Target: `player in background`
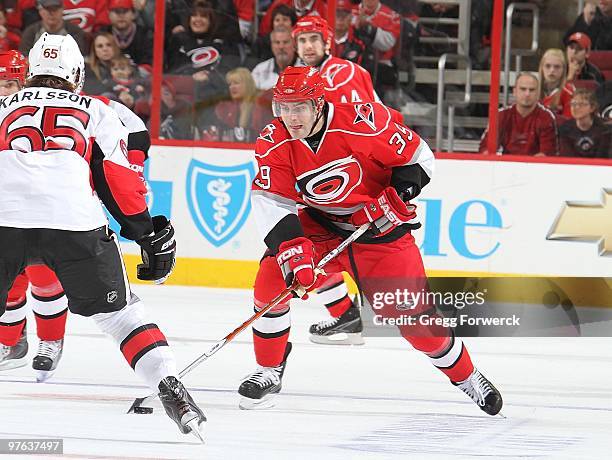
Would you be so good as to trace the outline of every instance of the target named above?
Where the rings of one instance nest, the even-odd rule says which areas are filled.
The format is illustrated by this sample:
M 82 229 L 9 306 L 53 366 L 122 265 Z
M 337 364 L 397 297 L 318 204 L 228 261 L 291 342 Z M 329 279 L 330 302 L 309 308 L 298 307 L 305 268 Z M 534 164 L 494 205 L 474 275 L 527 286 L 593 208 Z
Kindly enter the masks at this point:
M 91 317 L 100 329 L 116 341 L 126 360 L 138 377 L 159 394 L 166 413 L 178 426 L 181 432 L 200 436 L 206 419 L 178 378 L 175 359 L 160 328 L 148 320 L 142 301 L 131 292 L 116 235 L 110 230 L 100 200 L 121 226 L 121 236 L 136 242 L 141 248 L 143 263 L 138 266 L 138 278 L 162 283 L 174 268 L 175 250 L 174 229 L 165 216 L 151 217 L 145 201 L 146 187 L 128 160 L 128 132 L 115 112 L 99 100 L 78 94 L 83 86 L 84 61 L 72 36 L 58 36 L 44 33 L 29 53 L 29 69 L 26 88 L 0 101 L 0 248 L 3 268 L 0 272 L 0 313 L 4 313 L 8 288 L 27 265 L 43 262 L 55 272 L 65 291 L 70 312 Z
M 31 284 L 31 298 L 30 302 L 36 321 L 36 329 L 39 340 L 38 350 L 32 364 L 38 382 L 43 382 L 52 376 L 62 356 L 67 314 L 67 301 L 62 286 L 52 270 L 43 265 L 31 265 L 18 275 L 8 293 L 6 311 L 0 318 L 0 370 L 7 370 L 25 366 L 28 347 L 26 328 L 27 299 L 26 294 L 27 288 Z M 27 68 L 27 62 L 24 56 L 16 50 L 0 52 L 0 97 L 10 96 L 24 87 Z
M 309 16 L 299 20 L 294 27 L 292 35 L 296 43 L 298 56 L 304 65 L 315 67 L 319 70 L 325 83 L 325 100 L 332 103 L 371 102 L 379 101 L 369 73 L 356 63 L 330 55 L 332 32 L 326 20 L 319 17 Z M 325 305 L 330 317 L 310 326 L 310 340 L 315 343 L 326 344 L 344 344 L 359 345 L 364 343 L 362 336 L 363 327 L 360 315 L 359 296 L 351 300 L 342 273 L 334 273 L 326 278 L 326 282 L 317 288 L 318 298 Z
M 288 67 L 281 75 L 274 89 L 273 112 L 277 118 L 260 133 L 255 150 L 259 171 L 252 184 L 252 205 L 258 227 L 268 249 L 261 260 L 254 287 L 254 309 L 260 309 L 295 281 L 308 292 L 322 282 L 314 267 L 318 261 L 361 225 L 371 223 L 370 230 L 328 265 L 331 272 L 347 271 L 359 284 L 366 297 L 371 301 L 377 294 L 406 289 L 414 292 L 416 287 L 426 285 L 426 277 L 420 253 L 410 232 L 419 226 L 415 208 L 410 203 L 429 182 L 433 173 L 434 157 L 428 145 L 393 112 L 380 103 L 346 104 L 335 105 L 324 101 L 324 83 L 315 69 L 308 67 Z M 433 364 L 487 413 L 495 416 L 502 407 L 501 394 L 474 366 L 466 347 L 450 328 L 439 326 L 427 326 L 417 322 L 413 325 L 399 326 L 400 333 L 413 347 L 427 355 Z M 266 407 L 273 403 L 273 396 L 281 390 L 283 376 L 290 351 L 290 306 L 287 299 L 257 321 L 253 327 L 254 349 L 258 368 L 243 381 L 238 391 L 241 396 L 240 407 L 246 409 Z M 391 303 L 376 312 L 397 320 L 399 305 Z M 413 306 L 416 314 L 427 313 L 435 306 L 419 304 Z

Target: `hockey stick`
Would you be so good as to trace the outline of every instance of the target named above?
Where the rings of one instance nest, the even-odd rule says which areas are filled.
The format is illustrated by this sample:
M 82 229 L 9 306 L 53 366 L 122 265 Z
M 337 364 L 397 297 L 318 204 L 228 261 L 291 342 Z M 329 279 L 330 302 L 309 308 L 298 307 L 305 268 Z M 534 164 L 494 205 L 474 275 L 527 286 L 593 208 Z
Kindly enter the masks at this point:
M 258 319 L 264 315 L 269 311 L 288 297 L 292 295 L 292 291 L 298 289 L 294 284 L 281 292 L 269 303 L 222 339 L 214 344 L 210 349 L 201 355 L 179 373 L 179 379 L 190 373 L 196 367 L 216 353 L 224 346 Z M 323 267 L 367 231 L 371 224 L 367 223 L 361 226 L 322 259 L 318 263 L 316 269 L 322 272 Z M 136 409 L 149 402 L 157 396 L 157 393 L 153 393 L 145 397 L 136 398 L 127 413 L 133 413 Z

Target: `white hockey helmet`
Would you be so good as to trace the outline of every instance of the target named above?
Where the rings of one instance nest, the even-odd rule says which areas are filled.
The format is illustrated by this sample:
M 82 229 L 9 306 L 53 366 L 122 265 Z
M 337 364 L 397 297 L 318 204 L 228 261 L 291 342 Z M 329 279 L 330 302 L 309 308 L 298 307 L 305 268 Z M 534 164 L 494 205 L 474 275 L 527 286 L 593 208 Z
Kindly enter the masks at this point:
M 67 81 L 75 86 L 74 93 L 79 93 L 82 88 L 84 80 L 84 60 L 78 45 L 72 36 L 68 35 L 54 35 L 44 32 L 29 52 L 29 69 L 27 78 L 29 79 L 35 76 L 44 75 L 50 75 L 58 77 Z

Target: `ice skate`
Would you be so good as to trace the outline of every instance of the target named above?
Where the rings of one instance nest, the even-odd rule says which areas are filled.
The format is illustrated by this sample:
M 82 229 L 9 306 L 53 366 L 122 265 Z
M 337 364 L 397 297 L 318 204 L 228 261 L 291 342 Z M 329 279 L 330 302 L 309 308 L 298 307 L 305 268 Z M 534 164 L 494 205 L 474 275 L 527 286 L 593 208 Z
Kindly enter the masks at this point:
M 170 376 L 163 379 L 158 386 L 160 392 L 159 396 L 163 406 L 167 414 L 178 426 L 182 433 L 186 434 L 191 433 L 201 442 L 204 443 L 203 434 L 206 417 L 197 405 L 181 382 L 176 377 Z
M 19 368 L 25 366 L 27 363 L 26 356 L 28 352 L 28 345 L 26 331 L 26 327 L 24 326 L 22 333 L 17 344 L 13 346 L 7 346 L 0 343 L 0 371 Z
M 286 366 L 287 358 L 293 345 L 288 341 L 283 361 L 276 367 L 267 367 L 259 366 L 257 370 L 245 378 L 239 387 L 238 392 L 242 397 L 239 403 L 240 409 L 248 410 L 269 408 L 274 406 L 274 396 L 279 393 L 282 388 L 282 377 Z
M 467 379 L 461 382 L 452 383 L 457 386 L 466 394 L 485 412 L 490 415 L 497 415 L 501 410 L 503 403 L 502 397 L 500 393 L 489 380 L 484 377 L 475 367 L 473 371 Z
M 343 314 L 337 318 L 330 318 L 312 325 L 309 330 L 311 342 L 319 344 L 361 345 L 365 343 L 362 336 L 363 327 L 360 314 L 358 295 L 356 296 L 351 307 Z
M 37 354 L 34 358 L 32 364 L 33 369 L 36 371 L 36 380 L 40 383 L 44 382 L 50 378 L 54 373 L 61 358 L 63 351 L 63 339 L 55 341 L 40 341 Z

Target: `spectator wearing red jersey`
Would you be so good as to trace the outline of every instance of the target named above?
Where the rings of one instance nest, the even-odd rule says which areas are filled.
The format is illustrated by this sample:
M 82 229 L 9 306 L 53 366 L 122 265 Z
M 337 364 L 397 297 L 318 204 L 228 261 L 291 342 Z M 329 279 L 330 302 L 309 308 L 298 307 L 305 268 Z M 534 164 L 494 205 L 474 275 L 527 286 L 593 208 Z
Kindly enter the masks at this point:
M 85 32 L 89 34 L 103 26 L 110 25 L 108 4 L 110 0 L 64 0 L 64 10 L 63 15 L 65 20 L 79 27 Z
M 352 24 L 352 16 L 353 4 L 348 0 L 337 0 L 336 7 L 336 18 L 333 54 L 338 57 L 359 64 L 368 70 L 373 71 L 371 59 L 366 59 L 366 47 L 364 42 L 355 36 L 355 30 Z
M 380 85 L 394 86 L 397 82 L 397 72 L 392 61 L 396 53 L 400 35 L 401 23 L 399 14 L 377 0 L 363 0 L 357 9 L 353 10 L 354 16 L 353 21 L 355 29 L 355 35 L 365 43 L 366 47 L 371 47 L 378 52 L 378 62 L 376 84 L 377 90 L 381 90 Z
M 599 107 L 593 91 L 583 88 L 578 88 L 571 99 L 571 110 L 573 118 L 559 127 L 560 156 L 566 156 L 592 158 L 612 158 L 612 128 L 604 124 L 597 112 Z
M 541 90 L 542 104 L 549 108 L 555 115 L 559 123 L 564 122 L 571 117 L 570 101 L 575 89 L 572 83 L 567 82 L 567 65 L 564 52 L 560 49 L 552 48 L 546 51 L 540 60 L 539 71 L 539 76 L 541 83 Z
M 498 123 L 499 128 L 498 151 L 503 154 L 532 155 L 538 156 L 558 154 L 556 122 L 553 114 L 549 109 L 538 103 L 539 95 L 539 81 L 533 74 L 524 72 L 520 74 L 517 78 L 513 93 L 516 101 L 511 107 L 500 109 Z M 483 135 L 480 145 L 480 153 L 494 153 L 487 150 L 488 134 L 488 129 Z
M 272 29 L 272 13 L 278 5 L 283 4 L 288 6 L 294 9 L 298 18 L 311 15 L 326 18 L 327 16 L 327 3 L 323 0 L 275 0 L 269 8 L 263 18 L 259 28 L 259 35 L 267 35 Z
M 7 23 L 7 19 L 4 7 L 0 7 L 0 51 L 14 50 L 18 49 L 21 38 L 21 36 L 8 28 Z

